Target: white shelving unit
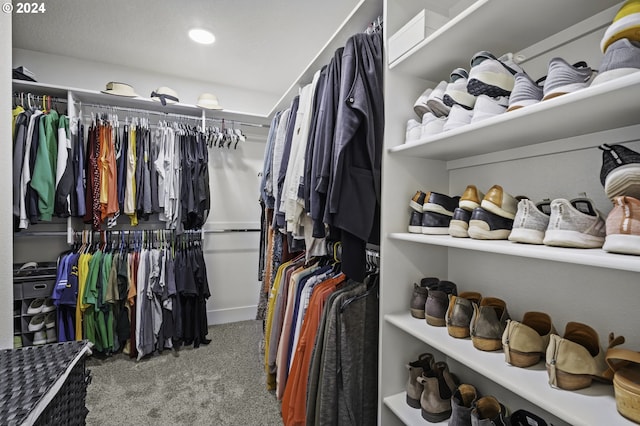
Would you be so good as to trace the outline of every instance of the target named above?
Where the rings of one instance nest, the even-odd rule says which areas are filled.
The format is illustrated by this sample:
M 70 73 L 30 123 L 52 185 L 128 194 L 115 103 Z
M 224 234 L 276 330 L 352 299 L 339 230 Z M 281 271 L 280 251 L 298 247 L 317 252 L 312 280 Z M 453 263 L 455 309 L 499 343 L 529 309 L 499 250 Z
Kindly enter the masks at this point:
M 449 337 L 445 328 L 432 327 L 410 316 L 409 309 L 413 283 L 426 276 L 437 276 L 457 283 L 458 292 L 472 290 L 507 300 L 512 320 L 520 320 L 525 312 L 535 310 L 549 313 L 562 336 L 566 322 L 578 320 L 594 328 L 600 336 L 600 346 L 606 350 L 608 332 L 626 336 L 628 349 L 640 350 L 640 333 L 635 325 L 640 319 L 635 306 L 640 290 L 640 257 L 614 254 L 598 249 L 586 250 L 519 244 L 506 241 L 486 241 L 406 233 L 409 216 L 408 202 L 417 189 L 459 195 L 469 183 L 485 190 L 497 183 L 514 195 L 527 194 L 533 198 L 572 198 L 582 191 L 592 197 L 605 216 L 611 208 L 599 180 L 602 153 L 594 147 L 602 143 L 620 143 L 640 151 L 640 72 L 411 143 L 404 142 L 406 120 L 414 118 L 413 103 L 424 90 L 447 78 L 453 67 L 468 66 L 472 54 L 485 49 L 497 54 L 512 52 L 523 61 L 520 65 L 536 79 L 551 57 L 583 58 L 596 70 L 602 57 L 598 43 L 622 1 L 546 1 L 506 0 L 449 1 L 387 0 L 384 19 L 387 39 L 423 8 L 442 14 L 449 12 L 449 22 L 387 66 L 385 81 L 385 149 L 383 163 L 382 209 L 379 424 L 426 425 L 418 411 L 405 403 L 406 364 L 423 352 L 432 352 L 437 360 L 445 360 L 464 383 L 478 384 L 481 394 L 496 394 L 511 412 L 524 407 L 556 425 L 622 425 L 633 424 L 617 413 L 612 386 L 599 384 L 574 392 L 551 388 L 543 361 L 527 370 L 506 365 L 503 352 L 487 353 L 475 349 L 469 340 Z

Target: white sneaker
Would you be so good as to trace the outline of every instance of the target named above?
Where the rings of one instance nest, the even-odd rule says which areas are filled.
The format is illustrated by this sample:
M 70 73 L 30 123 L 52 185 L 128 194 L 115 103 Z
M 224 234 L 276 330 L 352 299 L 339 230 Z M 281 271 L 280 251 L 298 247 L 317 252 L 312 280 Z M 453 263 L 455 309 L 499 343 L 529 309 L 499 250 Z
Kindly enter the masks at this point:
M 414 119 L 409 119 L 407 123 L 405 139 L 406 143 L 416 141 L 420 139 L 421 135 L 422 128 L 421 127 L 421 123 Z
M 515 242 L 531 244 L 543 244 L 546 229 L 548 228 L 551 209 L 549 200 L 545 200 L 534 204 L 530 199 L 523 199 L 519 201 L 513 227 L 508 239 Z
M 438 134 L 442 132 L 447 119 L 446 117 L 436 117 L 433 113 L 429 112 L 423 116 L 422 125 L 422 131 L 420 139 L 425 139 L 430 136 Z
M 443 127 L 443 131 L 449 131 L 468 124 L 470 123 L 472 118 L 473 112 L 472 110 L 468 110 L 461 106 L 456 104 L 452 107 L 446 122 Z
M 33 300 L 32 300 L 29 305 L 27 310 L 27 314 L 30 315 L 34 315 L 42 312 L 43 309 L 45 304 L 45 299 L 43 298 L 37 298 Z
M 467 88 L 470 94 L 478 96 L 482 94 L 488 95 L 494 97 L 505 96 L 509 96 L 515 84 L 515 74 L 524 71 L 514 61 L 512 53 L 508 53 L 498 58 L 486 51 L 482 51 L 475 54 L 471 60 L 471 66 Z
M 467 91 L 468 73 L 464 68 L 455 68 L 450 75 L 450 81 L 448 84 L 443 97 L 444 104 L 451 107 L 456 104 L 460 105 L 467 109 L 472 109 L 474 106 L 476 101 L 476 97 Z
M 47 339 L 46 332 L 43 330 L 34 333 L 33 345 L 43 345 L 47 343 Z
M 428 98 L 426 103 L 431 112 L 438 117 L 444 116 L 448 116 L 450 111 L 450 107 L 444 104 L 443 99 L 444 94 L 448 83 L 445 81 L 441 81 L 432 91 Z
M 428 88 L 419 97 L 414 104 L 414 111 L 418 117 L 423 117 L 426 113 L 431 111 L 427 105 L 427 101 L 434 89 Z
M 45 315 L 41 313 L 36 315 L 31 318 L 28 324 L 28 330 L 31 332 L 38 331 L 43 329 L 45 324 Z
M 41 312 L 44 313 L 46 313 L 51 312 L 56 310 L 56 307 L 53 301 L 54 300 L 50 298 L 46 298 Z
M 550 246 L 570 247 L 579 248 L 598 248 L 602 247 L 605 240 L 606 231 L 605 222 L 602 215 L 595 207 L 592 200 L 585 198 L 578 198 L 570 201 L 563 199 L 557 199 L 552 201 L 549 225 L 546 231 L 543 243 Z
M 507 96 L 503 96 L 495 98 L 485 95 L 481 95 L 477 97 L 475 106 L 473 110 L 473 115 L 470 123 L 478 122 L 491 117 L 502 114 L 507 110 L 509 99 Z

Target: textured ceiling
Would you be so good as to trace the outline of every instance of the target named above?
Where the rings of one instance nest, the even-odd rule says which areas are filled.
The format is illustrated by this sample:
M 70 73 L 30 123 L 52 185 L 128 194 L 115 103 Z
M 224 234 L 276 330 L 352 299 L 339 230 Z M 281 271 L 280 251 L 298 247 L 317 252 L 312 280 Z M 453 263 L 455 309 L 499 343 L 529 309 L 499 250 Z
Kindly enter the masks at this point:
M 192 79 L 262 91 L 280 95 L 292 84 L 357 4 L 357 0 L 190 0 L 186 1 L 168 0 L 53 0 L 45 3 L 47 10 L 42 14 L 13 14 L 13 47 L 18 48 L 122 65 Z M 188 37 L 187 32 L 192 26 L 210 29 L 216 35 L 216 43 L 207 46 L 195 44 Z

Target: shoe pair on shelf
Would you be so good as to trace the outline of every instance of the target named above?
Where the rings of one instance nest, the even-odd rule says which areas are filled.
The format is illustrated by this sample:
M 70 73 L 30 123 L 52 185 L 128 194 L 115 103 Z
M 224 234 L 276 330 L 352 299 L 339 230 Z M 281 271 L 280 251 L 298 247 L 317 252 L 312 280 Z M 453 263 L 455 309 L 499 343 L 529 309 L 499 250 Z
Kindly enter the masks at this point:
M 409 204 L 412 210 L 408 229 L 410 233 L 437 234 L 447 234 L 450 219 L 453 215 L 453 211 L 458 204 L 459 197 L 450 197 L 446 195 L 434 192 L 425 193 L 418 190 L 411 200 Z
M 582 248 L 601 248 L 605 239 L 605 223 L 602 213 L 596 209 L 593 201 L 585 197 L 580 197 L 571 200 L 563 199 L 547 200 L 537 203 L 527 199 L 520 200 L 512 231 L 508 237 L 509 241 L 532 244 L 543 244 L 551 246 Z
M 518 201 L 504 190 L 500 185 L 494 185 L 485 195 L 473 185 L 468 185 L 460 200 L 460 204 L 454 213 L 449 230 L 450 235 L 461 238 L 470 237 L 474 239 L 506 239 L 512 227 Z
M 453 392 L 458 387 L 458 380 L 449 370 L 448 365 L 444 362 L 436 362 L 432 354 L 428 353 L 424 353 L 419 356 L 417 360 L 407 364 L 409 375 L 406 386 L 406 403 L 413 408 L 420 408 L 422 416 L 425 420 L 435 423 L 443 421 L 447 419 L 451 416 L 451 399 Z
M 463 292 L 458 295 L 451 295 L 445 315 L 445 321 L 449 336 L 456 338 L 466 338 L 470 336 L 474 347 L 479 350 L 486 351 L 493 351 L 502 349 L 502 336 L 508 321 L 510 317 L 504 300 L 493 297 L 483 298 L 479 292 Z
M 428 324 L 435 326 L 444 326 L 444 318 L 448 303 L 448 298 L 450 294 L 457 295 L 457 287 L 455 283 L 433 277 L 427 277 L 420 280 L 420 284 L 414 283 L 413 293 L 410 304 L 410 308 L 411 314 L 414 318 L 425 319 Z

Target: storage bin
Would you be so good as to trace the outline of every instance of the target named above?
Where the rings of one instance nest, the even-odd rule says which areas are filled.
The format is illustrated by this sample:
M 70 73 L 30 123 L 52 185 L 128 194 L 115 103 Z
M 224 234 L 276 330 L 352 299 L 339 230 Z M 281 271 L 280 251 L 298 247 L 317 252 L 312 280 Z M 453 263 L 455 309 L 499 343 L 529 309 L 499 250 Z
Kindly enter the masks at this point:
M 450 18 L 425 9 L 423 9 L 413 18 L 392 36 L 389 39 L 388 46 L 388 61 L 391 63 L 429 36 L 446 23 Z

